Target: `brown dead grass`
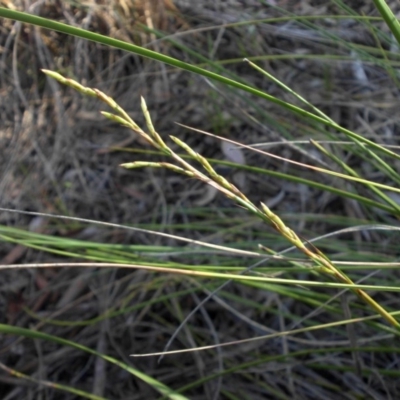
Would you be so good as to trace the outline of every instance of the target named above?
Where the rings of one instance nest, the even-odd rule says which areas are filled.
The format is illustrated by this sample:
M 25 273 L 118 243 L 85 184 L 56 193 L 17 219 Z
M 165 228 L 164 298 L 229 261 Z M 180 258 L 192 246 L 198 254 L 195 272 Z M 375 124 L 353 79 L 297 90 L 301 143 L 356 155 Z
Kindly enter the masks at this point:
M 126 130 L 99 118 L 99 104 L 45 78 L 40 72 L 41 68 L 57 70 L 89 86 L 99 88 L 115 98 L 137 121 L 142 121 L 139 105 L 139 95 L 146 98 L 155 125 L 160 133 L 182 136 L 197 151 L 208 157 L 224 158 L 218 142 L 181 129 L 175 125 L 176 121 L 248 143 L 279 140 L 282 135 L 266 122 L 249 118 L 254 109 L 248 105 L 249 97 L 231 98 L 227 89 L 218 87 L 216 92 L 202 79 L 157 63 L 78 39 L 3 20 L 0 29 L 0 171 L 1 206 L 15 209 L 63 214 L 119 223 L 159 223 L 160 229 L 168 230 L 168 223 L 180 222 L 187 216 L 182 210 L 198 205 L 220 208 L 218 214 L 231 219 L 225 199 L 211 195 L 195 182 L 161 171 L 127 172 L 117 166 L 137 156 L 115 148 L 142 148 L 142 144 Z M 333 51 L 330 44 L 315 37 L 315 32 L 304 30 L 301 38 L 290 24 L 275 25 L 259 24 L 252 31 L 246 28 L 226 29 L 220 25 L 251 17 L 264 18 L 279 14 L 255 1 L 191 2 L 166 0 L 85 2 L 81 8 L 68 1 L 3 1 L 1 5 L 31 12 L 152 48 L 190 62 L 198 62 L 187 54 L 143 29 L 143 25 L 169 33 L 175 40 L 216 59 L 243 58 L 246 43 L 246 56 L 305 52 L 316 54 Z M 43 327 L 21 309 L 25 306 L 44 317 L 59 318 L 66 321 L 86 320 L 101 315 L 111 307 L 124 307 L 193 286 L 190 281 L 167 277 L 155 286 L 153 276 L 142 272 L 69 270 L 52 269 L 44 271 L 2 272 L 0 280 L 1 322 L 27 327 Z M 370 87 L 364 92 L 358 87 L 349 63 L 295 60 L 260 62 L 280 79 L 329 113 L 338 122 L 368 136 L 398 124 L 397 93 L 391 90 L 389 78 L 377 66 L 368 69 Z M 99 360 L 52 344 L 2 337 L 0 362 L 38 379 L 63 382 L 111 399 L 151 399 L 155 396 L 148 386 Z M 46 326 L 47 332 L 76 341 L 131 363 L 128 354 L 160 351 L 180 320 L 205 294 L 200 291 L 183 296 L 179 304 L 170 303 L 170 308 L 158 306 L 132 311 L 127 321 L 126 315 L 85 326 Z M 383 399 L 386 392 L 398 399 L 398 384 L 390 380 L 383 382 L 379 376 L 367 382 L 351 373 L 344 379 L 339 372 L 332 371 L 328 377 L 303 367 L 298 360 L 282 371 L 281 366 L 251 367 L 246 373 L 224 377 L 223 386 L 254 399 L 268 399 L 268 387 L 295 399 L 334 398 L 329 385 L 339 385 L 343 391 L 353 391 L 347 398 L 372 393 L 370 398 Z M 0 223 L 55 235 L 112 243 L 170 244 L 165 239 L 78 227 L 62 222 L 56 224 L 22 215 L 0 214 Z M 194 381 L 210 371 L 220 369 L 221 353 L 201 353 L 168 359 L 159 367 L 154 358 L 135 360 L 136 367 L 173 387 Z M 309 189 L 299 196 L 299 186 L 287 183 L 284 197 L 275 207 L 282 212 L 337 213 L 364 217 L 354 203 Z M 193 345 L 192 331 L 205 343 L 215 340 L 213 332 L 222 333 L 221 342 L 253 336 L 255 331 L 226 314 L 213 303 L 207 308 L 210 318 L 195 317 L 176 348 Z M 1 374 L 1 399 L 68 399 L 72 396 Z M 225 350 L 227 368 L 265 354 L 282 354 L 286 343 L 276 340 L 264 345 L 257 344 Z M 255 202 L 275 198 L 283 188 L 280 180 L 247 174 L 244 190 Z M 2 243 L 0 254 L 4 262 L 57 261 L 61 258 Z M 272 94 L 290 98 L 243 63 L 234 63 L 229 69 Z M 319 2 L 282 2 L 278 4 L 298 14 L 323 14 L 333 10 Z M 286 309 L 296 308 L 273 295 L 236 288 L 238 295 Z M 302 123 L 262 102 L 261 106 L 275 112 L 295 137 L 302 138 Z M 194 390 L 191 398 L 223 398 L 217 380 Z M 249 154 L 247 163 L 289 172 L 291 166 Z M 373 39 L 368 33 L 350 27 L 339 32 L 349 40 L 370 44 Z M 252 319 L 262 317 L 263 324 L 273 329 L 285 329 L 284 322 L 275 315 L 252 315 Z M 284 157 L 309 162 L 305 155 L 287 146 L 276 149 Z M 256 373 L 266 385 L 262 393 L 247 376 Z M 315 222 L 304 229 L 324 233 L 324 224 Z M 347 365 L 351 356 L 337 355 L 336 366 Z M 369 13 L 370 9 L 363 2 L 359 10 Z M 193 238 L 203 238 L 202 232 L 193 231 Z M 250 226 L 248 236 L 251 241 L 254 234 Z M 304 341 L 294 345 L 304 349 Z M 302 338 L 312 343 L 314 337 Z M 201 30 L 214 25 L 214 30 Z

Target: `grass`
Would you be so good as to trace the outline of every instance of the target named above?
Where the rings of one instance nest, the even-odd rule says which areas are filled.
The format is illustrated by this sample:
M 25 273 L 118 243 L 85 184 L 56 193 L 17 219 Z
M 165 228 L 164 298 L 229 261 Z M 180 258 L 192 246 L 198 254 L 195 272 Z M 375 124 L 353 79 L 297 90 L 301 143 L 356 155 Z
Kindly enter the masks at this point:
M 96 216 L 75 198 L 94 196 L 100 184 L 87 169 L 75 167 L 81 160 L 74 154 L 71 163 L 85 187 L 80 193 L 72 172 L 60 187 L 56 169 L 46 196 L 57 193 L 55 204 L 41 212 L 1 207 L 9 215 L 36 218 L 37 225 L 24 229 L 11 216 L 0 229 L 7 256 L 3 269 L 14 283 L 14 297 L 7 297 L 6 323 L 0 324 L 0 331 L 8 338 L 0 360 L 2 369 L 19 380 L 4 378 L 8 399 L 36 394 L 52 398 L 58 390 L 67 398 L 126 398 L 140 392 L 139 398 L 228 398 L 335 398 L 344 394 L 349 398 L 397 398 L 397 362 L 398 312 L 396 304 L 398 256 L 397 235 L 399 177 L 395 109 L 398 57 L 388 28 L 396 39 L 400 30 L 385 2 L 375 2 L 383 18 L 358 16 L 344 3 L 333 1 L 331 16 L 295 15 L 289 10 L 270 8 L 271 16 L 204 28 L 206 47 L 197 36 L 203 28 L 171 36 L 154 27 L 137 26 L 171 54 L 179 54 L 184 61 L 145 48 L 51 20 L 1 8 L 0 16 L 32 24 L 162 62 L 175 69 L 152 65 L 142 72 L 146 91 L 147 73 L 161 85 L 180 86 L 174 79 L 178 68 L 197 75 L 179 75 L 188 91 L 200 75 L 199 98 L 210 91 L 217 114 L 210 122 L 220 136 L 208 133 L 207 122 L 199 129 L 180 126 L 171 134 L 162 134 L 164 121 L 175 113 L 173 104 L 166 116 L 151 118 L 152 108 L 160 110 L 150 94 L 141 100 L 141 116 L 132 105 L 132 91 L 124 107 L 107 94 L 109 83 L 118 93 L 118 75 L 104 80 L 105 72 L 92 73 L 90 80 L 106 87 L 100 90 L 67 72 L 42 69 L 51 79 L 36 78 L 42 92 L 48 86 L 55 97 L 60 92 L 53 79 L 77 91 L 82 98 L 65 89 L 64 106 L 56 105 L 60 125 L 62 109 L 69 102 L 89 111 L 99 99 L 109 108 L 102 112 L 105 126 L 125 126 L 132 148 L 111 145 L 87 163 L 107 169 L 107 153 L 130 173 L 121 172 L 121 186 L 133 201 L 127 203 L 113 186 L 106 200 L 116 222 Z M 244 35 L 237 47 L 245 61 L 237 65 L 238 56 L 219 60 L 217 48 L 239 38 L 237 31 Z M 367 38 L 362 42 L 346 38 L 334 27 L 350 18 Z M 260 134 L 251 134 L 242 122 L 230 129 L 222 122 L 235 120 L 219 114 L 231 106 L 234 115 Z M 236 163 L 219 144 L 224 141 L 238 147 L 246 162 Z M 355 78 L 350 83 L 335 77 L 343 59 Z M 304 38 L 305 56 L 284 39 L 300 33 Z M 271 49 L 261 40 L 271 27 L 276 27 L 276 49 Z M 22 160 L 16 171 L 29 177 L 29 163 Z M 22 345 L 24 364 L 17 363 L 17 345 Z M 48 164 L 72 168 L 67 162 L 55 164 L 50 155 Z M 23 275 L 27 268 L 34 268 L 32 276 Z M 125 209 L 112 203 L 125 202 Z M 382 76 L 387 83 L 382 94 Z M 244 172 L 245 184 L 237 176 Z M 24 382 L 35 385 L 18 388 Z

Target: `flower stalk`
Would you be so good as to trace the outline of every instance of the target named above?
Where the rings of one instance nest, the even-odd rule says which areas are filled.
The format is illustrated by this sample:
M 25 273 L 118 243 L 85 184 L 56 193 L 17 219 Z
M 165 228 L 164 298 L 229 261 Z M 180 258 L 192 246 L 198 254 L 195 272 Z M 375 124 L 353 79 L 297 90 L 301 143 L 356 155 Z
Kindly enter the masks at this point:
M 151 167 L 156 168 L 166 168 L 170 170 L 199 180 L 215 188 L 239 205 L 269 224 L 280 234 L 316 264 L 323 273 L 341 283 L 347 284 L 355 294 L 377 312 L 390 324 L 400 329 L 400 325 L 398 321 L 364 291 L 354 287 L 354 282 L 334 265 L 323 253 L 314 246 L 299 238 L 297 234 L 285 224 L 279 216 L 274 213 L 262 202 L 259 208 L 254 204 L 235 186 L 222 176 L 218 174 L 206 159 L 181 140 L 173 136 L 169 138 L 186 152 L 203 167 L 206 173 L 200 171 L 182 158 L 170 148 L 156 131 L 153 125 L 145 100 L 141 97 L 141 106 L 145 119 L 148 131 L 147 133 L 139 127 L 119 105 L 111 98 L 99 90 L 86 87 L 53 71 L 43 70 L 44 73 L 60 82 L 78 91 L 83 94 L 95 97 L 107 104 L 115 113 L 101 112 L 105 117 L 122 125 L 129 128 L 144 139 L 147 143 L 174 160 L 177 164 L 162 162 L 147 162 L 137 161 L 120 165 L 126 169 Z

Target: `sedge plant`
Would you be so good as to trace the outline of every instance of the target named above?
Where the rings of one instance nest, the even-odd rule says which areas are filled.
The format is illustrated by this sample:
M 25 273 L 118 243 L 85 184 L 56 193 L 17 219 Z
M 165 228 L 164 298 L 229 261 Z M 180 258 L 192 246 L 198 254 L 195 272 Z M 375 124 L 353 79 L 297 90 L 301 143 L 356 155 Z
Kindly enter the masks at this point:
M 152 123 L 150 115 L 144 100 L 142 100 L 142 108 L 147 124 L 147 129 L 141 129 L 130 117 L 113 99 L 98 90 L 82 86 L 77 82 L 50 71 L 44 71 L 50 76 L 67 85 L 85 94 L 99 99 L 105 103 L 111 108 L 112 112 L 103 112 L 104 116 L 127 127 L 154 148 L 154 154 L 168 156 L 171 162 L 135 162 L 123 164 L 124 168 L 130 169 L 139 168 L 165 168 L 190 178 L 199 180 L 206 185 L 210 185 L 237 205 L 247 210 L 256 219 L 261 220 L 273 227 L 282 238 L 298 249 L 309 259 L 312 272 L 319 273 L 319 282 L 303 281 L 294 279 L 277 281 L 281 285 L 290 285 L 290 291 L 275 287 L 276 291 L 286 297 L 299 298 L 307 291 L 300 293 L 296 291 L 302 284 L 302 290 L 312 283 L 327 288 L 332 287 L 342 289 L 346 288 L 351 290 L 370 307 L 376 311 L 381 317 L 391 325 L 398 329 L 397 313 L 390 313 L 369 295 L 365 290 L 385 290 L 398 291 L 398 288 L 392 286 L 388 287 L 380 286 L 378 280 L 368 287 L 356 284 L 356 278 L 350 278 L 338 262 L 332 261 L 319 249 L 313 244 L 302 238 L 275 213 L 265 203 L 255 204 L 234 185 L 216 172 L 212 162 L 196 152 L 176 137 L 171 138 L 173 142 L 186 152 L 189 157 L 183 157 L 173 150 L 156 131 Z M 274 82 L 285 89 L 299 101 L 306 105 L 306 109 L 313 111 L 309 113 L 298 107 L 282 101 L 241 81 L 240 77 L 229 75 L 227 70 L 223 69 L 223 65 L 236 60 L 229 60 L 216 62 L 199 58 L 197 53 L 195 60 L 205 63 L 206 69 L 192 63 L 188 64 L 149 50 L 141 46 L 137 46 L 53 21 L 11 10 L 0 9 L 0 15 L 61 32 L 90 40 L 141 55 L 203 76 L 225 85 L 226 90 L 245 91 L 260 98 L 274 103 L 298 115 L 307 118 L 307 124 L 303 125 L 305 129 L 304 134 L 312 136 L 312 123 L 322 125 L 342 134 L 352 141 L 351 148 L 348 142 L 342 145 L 351 153 L 364 156 L 375 166 L 394 182 L 398 183 L 398 178 L 392 167 L 383 161 L 380 155 L 391 157 L 395 161 L 399 159 L 398 155 L 388 147 L 382 146 L 361 135 L 340 126 L 294 92 L 276 80 Z M 139 250 L 142 257 L 133 257 L 132 252 L 113 247 L 107 247 L 103 244 L 103 249 L 99 250 L 96 243 L 73 243 L 57 237 L 57 245 L 48 238 L 36 237 L 31 233 L 27 241 L 15 239 L 22 234 L 2 228 L 2 239 L 11 243 L 21 243 L 25 246 L 70 257 L 103 262 L 97 266 L 108 267 L 112 265 L 105 262 L 111 262 L 115 268 L 141 268 L 151 270 L 150 263 L 143 256 L 144 252 Z M 388 212 L 395 216 L 400 215 L 399 206 L 392 199 L 387 197 L 381 189 L 394 191 L 399 190 L 394 187 L 364 180 L 352 169 L 338 157 L 329 152 L 321 145 L 321 141 L 312 140 L 311 143 L 334 163 L 344 172 L 340 177 L 355 182 L 362 183 L 377 196 L 371 197 L 363 197 L 354 192 L 324 185 L 317 186 L 316 182 L 309 180 L 301 181 L 307 185 L 328 192 L 335 193 L 346 198 L 354 199 L 367 207 L 375 207 Z M 211 272 L 208 276 L 205 270 L 208 266 L 198 266 L 199 271 L 193 271 L 193 276 L 211 277 L 215 279 L 233 279 L 237 278 L 243 283 L 250 284 L 252 288 L 265 290 L 265 287 L 257 286 L 257 279 L 268 279 L 257 276 L 238 276 L 243 272 L 239 267 L 226 273 L 220 265 L 222 273 Z M 380 57 L 379 50 L 371 48 L 366 48 L 341 40 L 339 45 L 351 50 L 356 50 L 358 55 L 363 61 L 376 63 L 376 65 L 389 67 L 394 70 L 389 59 L 385 64 L 385 57 Z M 353 340 L 351 349 L 344 346 L 325 351 L 325 355 L 337 351 L 350 352 L 372 351 L 382 354 L 390 351 L 394 354 L 398 351 L 393 347 L 380 347 L 370 350 L 362 345 L 360 340 L 357 345 Z M 399 24 L 393 16 L 384 1 L 374 0 L 395 38 L 399 39 Z M 27 310 L 30 316 L 39 320 L 44 324 L 66 324 L 70 326 L 90 324 L 95 321 L 61 321 L 43 318 L 37 313 Z M 144 377 L 132 369 L 131 373 L 146 381 L 163 395 L 173 398 L 183 398 L 162 386 L 158 387 L 159 382 Z M 44 336 L 25 330 L 16 331 L 10 328 L 2 327 L 1 332 L 52 341 L 50 335 Z M 288 15 L 280 20 L 281 22 L 298 21 L 310 27 L 315 19 L 324 16 L 312 16 L 308 19 L 301 16 Z M 264 355 L 252 361 L 249 365 L 256 366 L 274 360 L 271 356 Z M 156 272 L 171 273 L 184 273 L 183 269 L 179 271 L 168 265 L 163 268 L 158 268 Z M 113 308 L 111 311 L 100 316 L 96 320 L 111 318 L 122 311 Z M 225 373 L 232 373 L 243 370 L 247 367 L 241 364 L 236 366 L 231 365 Z M 358 267 L 364 273 L 368 263 L 365 254 L 359 256 L 362 261 Z M 329 297 L 321 294 L 320 301 L 312 305 L 316 308 L 321 307 Z M 271 56 L 275 59 L 287 57 L 294 58 L 300 55 L 286 54 Z M 246 304 L 254 310 L 260 310 L 260 305 L 256 301 Z M 356 16 L 357 20 L 363 21 L 367 24 L 374 20 L 363 16 Z M 232 293 L 225 292 L 224 296 L 233 301 L 237 300 Z M 315 327 L 316 329 L 329 328 L 333 329 L 334 323 L 329 326 L 322 324 Z M 169 42 L 186 51 L 179 42 L 173 43 L 173 38 L 167 39 Z M 289 174 L 276 176 L 290 181 L 293 177 Z M 181 387 L 180 391 L 186 390 L 190 385 L 194 386 L 200 382 L 193 382 L 185 387 Z M 292 352 L 292 356 L 307 354 L 307 349 L 303 352 Z M 59 267 L 72 266 L 79 266 L 79 263 L 67 263 Z M 163 34 L 152 29 L 151 32 L 163 39 Z M 270 334 L 266 339 L 285 334 L 281 332 L 274 334 Z M 261 173 L 269 176 L 275 172 L 263 170 Z M 377 268 L 373 263 L 374 258 L 367 258 L 371 263 L 370 268 Z M 210 380 L 216 377 L 211 374 L 202 380 Z M 301 332 L 302 328 L 289 332 L 293 334 Z M 311 305 L 314 298 L 310 295 L 307 299 Z M 281 393 L 276 392 L 276 398 L 284 398 Z M 309 57 L 322 58 L 319 54 L 313 54 Z M 71 343 L 63 342 L 62 345 L 74 347 Z M 80 251 L 66 250 L 75 246 Z M 300 269 L 292 268 L 293 273 L 299 273 Z M 263 55 L 259 59 L 268 59 L 269 55 Z M 123 310 L 128 313 L 133 310 L 128 307 Z M 337 241 L 336 246 L 343 246 L 343 242 Z M 90 353 L 90 349 L 79 348 L 83 351 Z M 280 23 L 277 18 L 274 22 L 271 18 L 270 23 Z M 295 177 L 294 183 L 300 182 L 299 177 Z M 337 282 L 330 286 L 327 280 Z M 255 325 L 252 321 L 252 327 L 266 329 Z M 267 79 L 273 79 L 273 75 L 268 74 Z M 189 160 L 197 162 L 196 168 Z M 17 376 L 17 371 L 7 370 Z M 336 326 L 347 323 L 342 320 Z M 115 358 L 107 360 L 115 364 Z M 345 271 L 350 271 L 353 265 L 350 261 L 351 266 Z M 82 221 L 82 223 L 93 223 L 93 221 Z M 337 35 L 333 41 L 341 39 Z M 383 264 L 379 262 L 379 268 L 383 268 Z M 379 374 L 385 373 L 381 367 Z M 386 51 L 382 49 L 382 54 L 387 55 Z M 241 166 L 250 170 L 250 166 Z M 330 367 L 320 365 L 327 370 Z M 89 398 L 97 398 L 89 395 L 85 394 Z M 222 75 L 229 76 L 233 79 L 226 78 Z M 351 224 L 350 217 L 346 223 Z M 245 244 L 251 248 L 252 243 Z M 322 169 L 314 169 L 321 173 Z M 48 248 L 44 243 L 47 239 Z M 338 4 L 342 4 L 341 0 L 336 2 Z M 335 55 L 330 55 L 333 61 Z M 191 271 L 185 271 L 189 276 Z M 96 266 L 94 262 L 89 266 Z M 224 373 L 218 371 L 216 375 Z M 387 267 L 394 268 L 393 264 Z M 382 202 L 376 201 L 378 197 Z M 281 359 L 286 360 L 282 354 Z M 312 217 L 317 219 L 317 214 Z M 336 314 L 341 313 L 336 309 Z M 333 311 L 331 316 L 336 315 Z M 245 20 L 243 24 L 249 23 Z M 340 175 L 335 172 L 336 177 Z M 303 260 L 301 266 L 305 265 Z M 210 71 L 217 71 L 217 74 Z M 307 326 L 303 331 L 307 331 Z M 375 373 L 368 370 L 371 374 Z M 197 243 L 203 245 L 206 243 Z

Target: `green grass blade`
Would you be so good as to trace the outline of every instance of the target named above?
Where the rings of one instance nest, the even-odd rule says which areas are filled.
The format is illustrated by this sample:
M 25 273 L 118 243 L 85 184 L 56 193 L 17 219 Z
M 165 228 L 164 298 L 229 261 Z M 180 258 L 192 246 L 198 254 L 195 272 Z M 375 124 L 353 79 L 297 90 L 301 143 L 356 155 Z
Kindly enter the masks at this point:
M 382 16 L 385 22 L 389 28 L 399 44 L 400 44 L 400 23 L 387 4 L 386 1 L 382 0 L 373 0 L 374 3 L 379 12 Z
M 78 28 L 62 23 L 29 14 L 0 7 L 0 17 L 3 17 L 58 31 L 64 33 L 113 47 L 130 52 L 192 72 L 220 82 L 227 85 L 247 92 L 272 102 L 292 112 L 305 118 L 334 128 L 351 138 L 369 145 L 373 148 L 399 160 L 400 155 L 382 147 L 367 139 L 362 136 L 355 133 L 336 124 L 332 124 L 324 118 L 320 117 L 259 90 L 254 87 L 244 84 L 179 60 L 136 45 Z
M 16 335 L 33 339 L 38 339 L 53 342 L 65 346 L 72 347 L 76 349 L 99 357 L 110 363 L 116 365 L 145 382 L 163 395 L 172 400 L 188 400 L 186 397 L 177 393 L 162 383 L 132 367 L 112 357 L 105 355 L 85 346 L 56 336 L 24 328 L 16 327 L 4 324 L 0 324 L 0 333 L 5 334 Z

